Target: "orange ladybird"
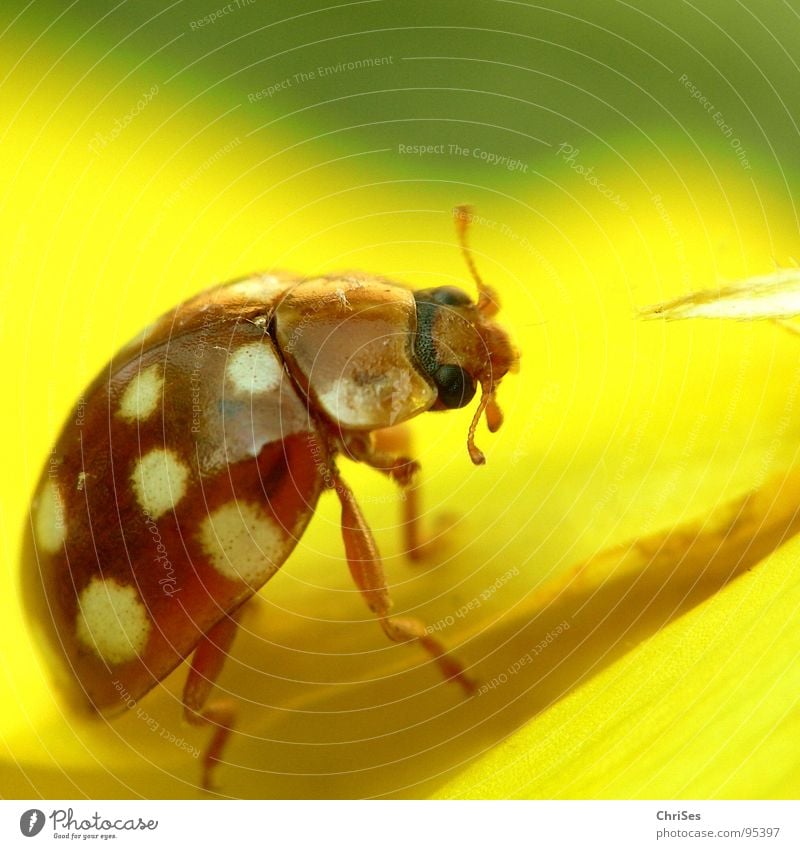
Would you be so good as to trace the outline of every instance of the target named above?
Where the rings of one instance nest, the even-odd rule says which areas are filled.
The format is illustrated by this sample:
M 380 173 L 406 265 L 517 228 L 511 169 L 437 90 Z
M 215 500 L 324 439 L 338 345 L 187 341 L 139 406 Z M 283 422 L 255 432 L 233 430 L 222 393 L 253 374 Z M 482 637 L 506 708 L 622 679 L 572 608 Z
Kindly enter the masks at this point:
M 436 659 L 444 675 L 469 690 L 472 685 L 460 666 L 417 620 L 393 617 L 379 554 L 367 523 L 336 465 L 337 453 L 365 462 L 409 489 L 418 464 L 382 448 L 382 432 L 425 411 L 458 408 L 470 403 L 479 385 L 482 394 L 468 434 L 468 452 L 476 465 L 485 460 L 473 442 L 476 426 L 485 412 L 490 431 L 501 426 L 494 393 L 501 378 L 517 364 L 517 354 L 505 332 L 492 320 L 498 309 L 495 294 L 479 279 L 466 242 L 468 208 L 459 206 L 454 212 L 463 251 L 479 290 L 477 303 L 452 285 L 414 292 L 396 282 L 363 275 L 333 275 L 308 279 L 280 273 L 258 275 L 209 290 L 176 307 L 116 354 L 84 394 L 64 426 L 37 487 L 26 535 L 23 580 L 28 614 L 54 652 L 56 671 L 72 700 L 106 716 L 121 712 L 191 656 L 183 697 L 186 719 L 216 728 L 205 754 L 202 780 L 205 787 L 234 721 L 232 705 L 208 699 L 234 636 L 238 610 L 282 566 L 305 529 L 323 490 L 334 489 L 341 503 L 344 547 L 353 579 L 388 636 L 396 641 L 417 641 Z M 407 504 L 407 547 L 412 555 L 419 550 L 413 498 Z

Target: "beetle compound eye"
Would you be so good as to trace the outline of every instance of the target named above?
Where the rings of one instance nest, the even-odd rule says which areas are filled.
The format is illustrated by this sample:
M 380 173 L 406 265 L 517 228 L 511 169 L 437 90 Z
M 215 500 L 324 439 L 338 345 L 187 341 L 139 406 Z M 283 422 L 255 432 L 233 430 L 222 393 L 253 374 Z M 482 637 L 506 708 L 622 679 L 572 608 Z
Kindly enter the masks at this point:
M 440 402 L 449 409 L 461 408 L 469 403 L 474 396 L 476 389 L 475 381 L 462 367 L 452 364 L 439 366 L 433 377 L 438 389 L 438 397 Z
M 415 298 L 418 303 L 432 304 L 437 306 L 456 307 L 470 306 L 473 302 L 467 293 L 455 286 L 440 286 L 415 292 Z
M 455 307 L 468 305 L 472 303 L 470 297 L 462 290 L 454 286 L 444 286 L 433 289 L 431 293 L 434 301 L 439 305 Z

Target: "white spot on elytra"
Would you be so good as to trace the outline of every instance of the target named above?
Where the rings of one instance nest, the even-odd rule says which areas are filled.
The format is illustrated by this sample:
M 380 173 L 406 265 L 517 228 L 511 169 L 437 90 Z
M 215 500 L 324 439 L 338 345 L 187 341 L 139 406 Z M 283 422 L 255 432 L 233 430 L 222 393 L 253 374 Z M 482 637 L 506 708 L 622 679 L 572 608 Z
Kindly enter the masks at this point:
M 262 302 L 270 299 L 276 294 L 286 288 L 286 283 L 273 275 L 263 275 L 257 277 L 249 278 L 233 284 L 228 287 L 228 291 L 233 294 L 255 302 Z
M 222 506 L 205 518 L 201 527 L 200 540 L 204 551 L 217 571 L 225 577 L 234 580 L 239 580 L 256 587 L 264 583 L 279 567 L 284 559 L 288 541 L 285 532 L 265 511 L 262 505 L 235 500 Z
M 48 479 L 40 492 L 35 517 L 35 532 L 37 542 L 41 548 L 50 553 L 55 553 L 62 545 L 66 536 L 66 525 L 64 504 L 62 496 L 58 486 L 54 480 Z
M 279 386 L 282 375 L 282 368 L 276 355 L 268 344 L 264 342 L 255 342 L 240 346 L 231 355 L 227 365 L 226 373 L 229 380 L 238 392 L 247 393 L 261 393 L 273 390 Z
M 127 386 L 122 396 L 118 412 L 120 416 L 130 422 L 146 420 L 159 406 L 161 400 L 164 380 L 160 365 L 155 364 L 137 373 Z
M 144 511 L 155 519 L 176 506 L 186 492 L 189 470 L 174 452 L 169 449 L 155 449 L 139 459 L 131 476 L 132 485 L 138 502 Z
M 80 594 L 76 630 L 78 640 L 85 646 L 91 649 L 103 660 L 110 664 L 120 664 L 140 655 L 147 641 L 151 626 L 147 611 L 135 587 L 121 584 L 112 578 L 104 579 L 95 577 Z

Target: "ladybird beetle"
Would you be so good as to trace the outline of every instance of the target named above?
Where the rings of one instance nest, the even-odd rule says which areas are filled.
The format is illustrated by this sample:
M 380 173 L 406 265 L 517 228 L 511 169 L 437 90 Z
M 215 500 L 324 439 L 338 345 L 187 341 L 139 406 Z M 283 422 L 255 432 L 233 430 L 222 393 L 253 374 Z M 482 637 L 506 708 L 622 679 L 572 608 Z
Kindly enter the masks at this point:
M 234 722 L 232 704 L 208 698 L 236 633 L 239 608 L 282 566 L 306 528 L 321 492 L 333 488 L 341 503 L 341 527 L 348 564 L 357 588 L 391 640 L 416 641 L 435 659 L 444 675 L 470 690 L 473 682 L 417 619 L 393 617 L 378 549 L 360 508 L 335 464 L 338 453 L 366 463 L 411 492 L 418 463 L 387 448 L 387 430 L 423 412 L 465 407 L 480 386 L 482 393 L 466 439 L 473 463 L 485 462 L 473 438 L 482 414 L 493 432 L 503 421 L 494 397 L 498 383 L 517 363 L 518 355 L 505 332 L 493 321 L 498 299 L 477 273 L 467 240 L 469 207 L 456 207 L 454 215 L 462 251 L 478 289 L 477 302 L 453 285 L 414 291 L 390 280 L 358 274 L 304 278 L 282 273 L 265 273 L 207 290 L 168 312 L 115 355 L 72 410 L 38 483 L 27 528 L 23 583 L 27 612 L 53 657 L 54 669 L 71 700 L 107 717 L 125 710 L 191 655 L 182 701 L 186 720 L 215 727 L 202 763 L 205 788 Z M 412 555 L 420 550 L 413 497 L 406 502 L 407 547 Z

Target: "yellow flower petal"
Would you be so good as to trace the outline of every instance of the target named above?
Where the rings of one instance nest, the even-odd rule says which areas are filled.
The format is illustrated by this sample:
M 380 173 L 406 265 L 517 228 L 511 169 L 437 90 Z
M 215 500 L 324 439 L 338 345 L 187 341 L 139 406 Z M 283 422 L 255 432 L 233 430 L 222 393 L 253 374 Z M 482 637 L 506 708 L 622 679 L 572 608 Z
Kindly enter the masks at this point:
M 765 559 L 761 564 L 636 648 L 632 652 L 527 725 L 439 791 L 440 798 L 796 798 L 800 790 L 800 753 L 795 744 L 800 732 L 800 682 L 798 614 L 800 610 L 800 539 L 793 540 Z M 676 564 L 682 553 L 674 550 Z

